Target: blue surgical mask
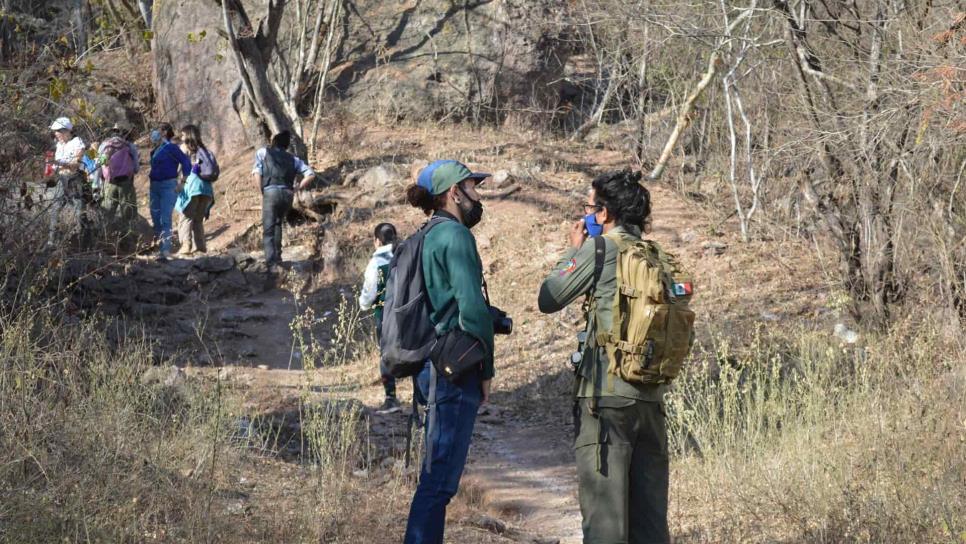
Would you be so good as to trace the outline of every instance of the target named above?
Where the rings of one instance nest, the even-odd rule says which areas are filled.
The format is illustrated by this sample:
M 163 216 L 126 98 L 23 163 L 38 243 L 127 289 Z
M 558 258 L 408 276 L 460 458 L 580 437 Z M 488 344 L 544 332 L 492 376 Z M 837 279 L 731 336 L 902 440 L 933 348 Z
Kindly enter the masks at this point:
M 584 217 L 585 228 L 591 238 L 599 236 L 602 234 L 603 227 L 597 222 L 596 218 L 596 214 L 591 213 Z
M 155 144 L 159 143 L 161 140 L 161 134 L 159 130 L 155 129 L 151 131 L 150 136 L 151 142 Z

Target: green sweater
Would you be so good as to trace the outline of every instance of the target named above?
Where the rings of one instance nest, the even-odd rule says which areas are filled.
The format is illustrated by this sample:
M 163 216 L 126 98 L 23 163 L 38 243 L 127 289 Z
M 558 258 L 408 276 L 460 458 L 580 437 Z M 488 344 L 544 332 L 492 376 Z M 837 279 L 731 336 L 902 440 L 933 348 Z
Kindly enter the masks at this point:
M 494 375 L 493 353 L 494 349 L 494 335 L 492 318 L 482 290 L 482 263 L 477 251 L 475 239 L 469 230 L 455 219 L 435 226 L 424 238 L 422 261 L 424 279 L 433 311 L 431 317 L 434 323 L 439 323 L 453 303 L 457 304 L 458 311 L 441 328 L 445 332 L 457 326 L 464 331 L 480 339 L 486 346 L 488 353 L 482 372 L 482 380 L 491 379 Z M 438 215 L 449 215 L 437 211 Z

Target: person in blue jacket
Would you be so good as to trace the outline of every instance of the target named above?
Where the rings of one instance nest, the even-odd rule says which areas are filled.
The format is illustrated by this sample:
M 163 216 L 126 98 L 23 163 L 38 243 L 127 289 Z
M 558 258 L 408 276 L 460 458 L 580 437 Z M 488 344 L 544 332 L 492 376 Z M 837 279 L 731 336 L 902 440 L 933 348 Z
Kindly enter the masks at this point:
M 171 255 L 172 237 L 172 217 L 179 191 L 178 187 L 179 179 L 187 178 L 192 168 L 190 158 L 172 141 L 175 135 L 172 124 L 162 122 L 152 134 L 152 141 L 157 144 L 151 155 L 149 179 L 150 179 L 150 210 L 155 237 L 159 240 L 159 260 L 165 260 Z
M 203 143 L 200 130 L 196 125 L 188 124 L 181 129 L 181 149 L 190 159 L 193 165 L 191 171 L 177 200 L 176 208 L 182 216 L 178 226 L 179 238 L 181 245 L 178 255 L 190 255 L 196 252 L 207 253 L 204 224 L 214 203 L 215 196 L 212 184 L 218 177 L 220 170 L 214 155 Z

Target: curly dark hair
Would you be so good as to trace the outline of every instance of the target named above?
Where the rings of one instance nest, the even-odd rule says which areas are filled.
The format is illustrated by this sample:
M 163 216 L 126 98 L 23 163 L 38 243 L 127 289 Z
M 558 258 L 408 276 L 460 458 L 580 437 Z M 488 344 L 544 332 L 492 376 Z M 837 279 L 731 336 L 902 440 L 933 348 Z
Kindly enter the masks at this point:
M 609 215 L 614 216 L 616 224 L 622 226 L 635 226 L 643 229 L 648 222 L 651 214 L 650 192 L 640 183 L 642 172 L 626 169 L 620 171 L 604 174 L 594 179 L 592 185 L 595 192 L 595 203 L 607 209 Z

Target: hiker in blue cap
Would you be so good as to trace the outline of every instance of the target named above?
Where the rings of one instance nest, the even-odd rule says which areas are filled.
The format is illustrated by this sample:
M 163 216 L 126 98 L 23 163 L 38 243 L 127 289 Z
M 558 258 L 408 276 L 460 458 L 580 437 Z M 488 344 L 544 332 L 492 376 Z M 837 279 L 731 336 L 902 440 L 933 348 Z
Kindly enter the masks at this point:
M 493 354 L 494 324 L 482 287 L 482 265 L 471 229 L 481 221 L 483 209 L 476 187 L 490 174 L 474 173 L 456 160 L 434 161 L 419 173 L 418 183 L 407 188 L 407 202 L 434 217 L 446 219 L 425 234 L 422 251 L 422 271 L 431 309 L 431 320 L 442 333 L 458 328 L 478 339 L 485 347 L 486 356 L 481 367 L 453 381 L 441 375 L 431 380 L 431 362 L 427 363 L 416 379 L 421 397 L 430 399 L 429 422 L 426 432 L 427 460 L 423 463 L 419 482 L 411 504 L 405 538 L 405 544 L 442 544 L 447 506 L 457 491 L 466 460 L 478 407 L 489 398 L 490 382 L 494 375 Z M 431 392 L 430 385 L 434 380 L 436 389 Z

